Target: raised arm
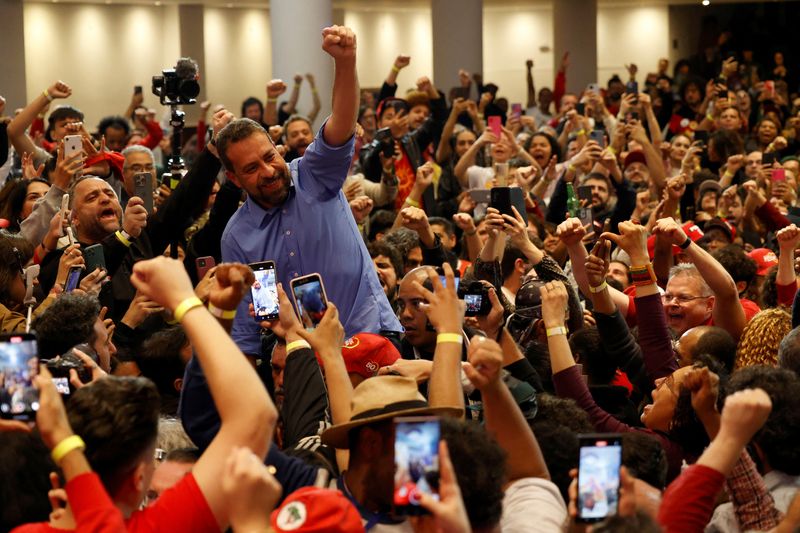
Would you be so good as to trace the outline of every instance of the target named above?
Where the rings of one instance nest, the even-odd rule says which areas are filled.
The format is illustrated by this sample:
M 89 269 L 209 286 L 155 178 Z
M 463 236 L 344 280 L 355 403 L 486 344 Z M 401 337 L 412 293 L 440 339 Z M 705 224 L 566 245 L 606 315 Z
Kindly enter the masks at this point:
M 476 159 L 478 152 L 487 144 L 499 141 L 492 131 L 487 128 L 475 142 L 459 160 L 454 169 L 454 173 L 461 187 L 466 190 L 469 186 L 467 175 L 467 169 L 475 164 Z
M 265 457 L 277 419 L 277 411 L 254 369 L 219 323 L 196 299 L 188 275 L 180 262 L 162 257 L 139 262 L 134 265 L 131 282 L 141 292 L 173 312 L 182 324 L 201 364 L 221 422 L 220 429 L 191 472 L 222 530 L 229 524 L 229 506 L 219 484 L 227 457 L 238 447 L 248 446 L 259 458 Z M 255 278 L 247 265 L 225 264 L 218 267 L 214 278 L 215 283 L 209 294 L 209 301 L 218 309 L 234 309 Z
M 737 287 L 731 276 L 719 262 L 694 242 L 689 242 L 685 252 L 697 269 L 711 290 L 715 298 L 712 314 L 715 325 L 727 330 L 735 340 L 739 338 L 746 323 L 745 315 L 740 301 Z M 658 237 L 666 240 L 675 246 L 685 245 L 688 238 L 682 229 L 673 218 L 665 218 L 658 221 L 653 231 Z
M 285 93 L 287 86 L 281 79 L 273 79 L 266 85 L 266 92 L 267 96 L 262 119 L 263 123 L 269 126 L 278 125 L 278 120 L 277 101 L 279 96 Z
M 297 103 L 299 99 L 299 95 L 302 83 L 303 77 L 299 74 L 295 74 L 293 80 L 294 82 L 287 106 L 285 112 L 291 115 L 297 113 Z
M 788 226 L 779 230 L 776 236 L 780 247 L 779 260 L 776 280 L 776 284 L 780 286 L 796 285 L 796 275 L 794 266 L 795 262 L 795 250 L 800 243 L 800 230 L 794 223 Z
M 311 73 L 307 73 L 306 78 L 309 84 L 311 90 L 313 103 L 311 111 L 306 115 L 312 123 L 316 120 L 321 108 L 321 102 L 318 91 L 315 81 L 315 77 Z
M 467 101 L 463 98 L 457 98 L 453 103 L 450 113 L 447 120 L 444 125 L 437 149 L 436 154 L 436 161 L 441 164 L 445 164 L 448 160 L 452 153 L 452 149 L 450 141 L 459 115 L 463 112 L 467 110 Z
M 650 171 L 652 183 L 656 185 L 659 191 L 665 187 L 666 183 L 666 174 L 660 152 L 649 139 L 642 125 L 638 122 L 634 122 L 625 126 L 625 130 L 629 132 L 630 138 L 642 145 L 642 150 L 646 160 L 647 166 Z
M 532 70 L 534 63 L 532 59 L 528 59 L 526 62 L 526 76 L 527 92 L 526 107 L 529 108 L 536 106 L 536 94 L 532 72 Z M 547 112 L 547 110 L 542 110 L 543 114 Z
M 334 146 L 340 146 L 345 144 L 353 135 L 357 119 L 360 94 L 356 66 L 356 37 L 351 29 L 341 26 L 332 26 L 323 30 L 323 49 L 334 58 L 335 67 L 332 100 L 332 113 L 325 127 L 323 135 L 327 144 Z
M 8 124 L 7 131 L 9 139 L 18 153 L 36 153 L 36 147 L 32 141 L 25 133 L 26 129 L 30 126 L 39 114 L 43 112 L 54 99 L 59 99 L 68 98 L 72 93 L 71 87 L 62 81 L 57 81 L 40 93 Z

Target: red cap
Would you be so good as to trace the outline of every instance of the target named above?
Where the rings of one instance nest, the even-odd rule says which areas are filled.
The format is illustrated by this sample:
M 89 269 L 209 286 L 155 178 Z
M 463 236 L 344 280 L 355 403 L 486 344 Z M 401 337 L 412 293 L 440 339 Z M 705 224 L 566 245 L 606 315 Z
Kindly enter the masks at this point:
M 778 258 L 773 251 L 765 248 L 757 248 L 748 253 L 748 256 L 756 262 L 758 270 L 757 271 L 757 276 L 765 276 L 769 270 L 769 269 L 778 264 Z
M 630 165 L 637 162 L 646 165 L 646 159 L 643 151 L 639 150 L 635 150 L 628 153 L 624 161 L 624 170 Z
M 277 533 L 291 532 L 298 533 L 310 533 L 365 532 L 361 517 L 354 505 L 340 491 L 336 490 L 313 487 L 304 487 L 290 494 L 284 501 L 281 507 L 271 513 L 271 525 Z
M 400 354 L 393 344 L 383 336 L 371 333 L 361 332 L 346 340 L 342 349 L 342 353 L 348 373 L 355 373 L 367 378 L 377 375 L 379 368 L 390 365 L 400 358 Z
M 701 239 L 704 235 L 703 231 L 692 221 L 690 221 L 682 225 L 682 228 L 685 234 L 694 242 L 696 242 Z M 649 257 L 653 260 L 656 235 L 648 237 L 647 245 Z M 672 250 L 673 256 L 678 254 L 682 251 L 679 247 L 673 245 Z

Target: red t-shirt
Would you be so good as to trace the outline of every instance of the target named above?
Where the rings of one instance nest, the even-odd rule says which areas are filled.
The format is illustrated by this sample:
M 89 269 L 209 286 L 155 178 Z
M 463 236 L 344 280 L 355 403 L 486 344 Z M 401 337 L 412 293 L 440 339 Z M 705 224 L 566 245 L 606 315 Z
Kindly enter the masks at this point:
M 220 528 L 193 475 L 189 473 L 178 484 L 164 492 L 153 505 L 143 510 L 134 512 L 125 522 L 126 532 L 149 533 L 171 533 L 220 532 Z M 87 483 L 81 492 L 85 495 L 92 494 L 92 498 L 99 498 L 106 493 L 95 473 L 75 477 L 70 483 L 79 480 Z M 25 524 L 11 531 L 14 533 L 62 533 L 69 530 L 53 528 L 47 523 Z M 90 530 L 103 533 L 120 530 L 103 521 L 97 522 L 92 521 Z M 95 478 L 96 483 L 91 483 L 89 479 L 82 478 Z M 70 488 L 68 483 L 67 488 L 72 501 Z M 111 515 L 97 514 L 100 517 Z M 75 512 L 77 522 L 79 513 Z

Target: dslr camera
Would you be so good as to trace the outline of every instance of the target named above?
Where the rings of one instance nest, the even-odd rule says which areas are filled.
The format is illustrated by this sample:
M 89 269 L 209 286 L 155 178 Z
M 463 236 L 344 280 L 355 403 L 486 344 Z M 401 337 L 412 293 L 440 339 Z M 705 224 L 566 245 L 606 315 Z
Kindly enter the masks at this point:
M 395 142 L 389 127 L 385 128 L 382 128 L 377 131 L 374 140 L 375 144 L 379 146 L 385 158 L 390 158 L 394 156 L 395 146 Z
M 464 299 L 466 306 L 465 316 L 484 316 L 488 314 L 491 309 L 491 304 L 488 294 L 489 288 L 478 280 L 460 284 L 457 291 L 459 299 Z
M 80 380 L 84 383 L 88 383 L 92 379 L 91 370 L 87 367 L 81 358 L 74 353 L 75 347 L 88 355 L 97 363 L 98 358 L 93 349 L 87 344 L 79 344 L 74 347 L 57 358 L 48 360 L 46 363 L 48 369 L 54 378 L 70 378 L 70 369 L 75 369 Z
M 196 62 L 189 57 L 179 59 L 175 67 L 170 69 L 164 69 L 161 76 L 152 76 L 152 91 L 154 95 L 158 96 L 162 105 L 186 105 L 195 103 L 200 91 L 200 87 L 197 80 L 198 74 L 198 67 Z

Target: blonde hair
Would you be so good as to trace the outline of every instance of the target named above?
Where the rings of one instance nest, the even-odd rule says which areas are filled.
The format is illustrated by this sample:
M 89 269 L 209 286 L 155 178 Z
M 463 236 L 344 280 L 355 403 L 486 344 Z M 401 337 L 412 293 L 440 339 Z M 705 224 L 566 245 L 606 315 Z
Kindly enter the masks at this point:
M 758 312 L 745 327 L 738 345 L 735 369 L 756 365 L 766 365 L 775 367 L 778 363 L 778 351 L 781 341 L 792 329 L 791 316 L 785 311 L 773 308 Z

